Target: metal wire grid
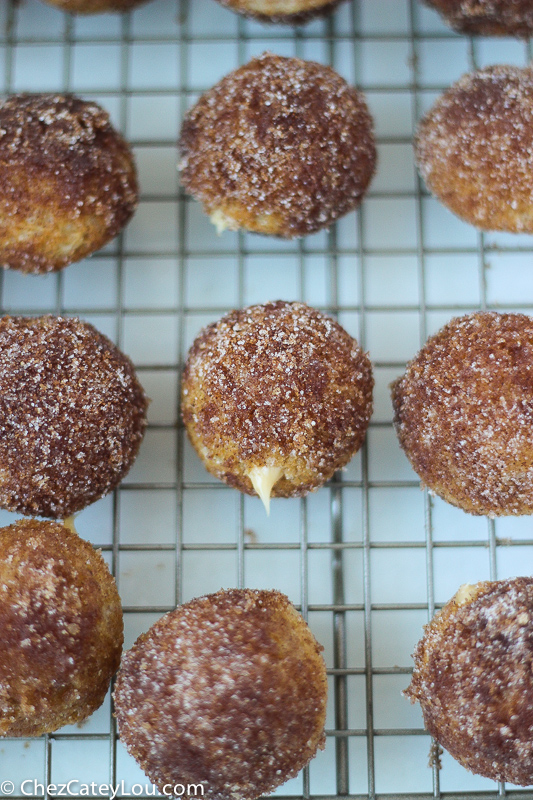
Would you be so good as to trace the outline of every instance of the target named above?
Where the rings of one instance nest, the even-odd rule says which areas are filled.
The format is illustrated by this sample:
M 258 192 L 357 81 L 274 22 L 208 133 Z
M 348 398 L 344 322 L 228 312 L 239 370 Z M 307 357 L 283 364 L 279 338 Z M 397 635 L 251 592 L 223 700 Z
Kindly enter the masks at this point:
M 262 28 L 213 5 L 198 13 L 199 2 L 177 4 L 158 0 L 129 15 L 79 20 L 35 3 L 3 5 L 4 92 L 23 89 L 74 90 L 107 106 L 136 149 L 141 169 L 142 208 L 129 231 L 90 262 L 44 278 L 3 275 L 3 309 L 9 313 L 78 312 L 110 335 L 136 359 L 141 378 L 156 401 L 141 458 L 120 491 L 79 515 L 79 532 L 104 548 L 124 599 L 127 643 L 177 602 L 223 585 L 266 585 L 287 590 L 326 647 L 331 693 L 326 754 L 276 794 L 289 797 L 411 798 L 527 798 L 533 793 L 473 780 L 444 758 L 443 773 L 426 769 L 429 740 L 418 721 L 399 724 L 385 712 L 387 703 L 395 706 L 389 685 L 406 686 L 410 669 L 408 658 L 424 622 L 463 581 L 531 571 L 533 541 L 530 520 L 494 521 L 470 518 L 417 491 L 418 482 L 396 447 L 386 386 L 431 331 L 452 315 L 480 307 L 533 309 L 533 287 L 529 280 L 532 238 L 477 235 L 442 212 L 418 182 L 388 186 L 388 175 L 380 172 L 364 207 L 329 231 L 293 245 L 230 233 L 216 242 L 196 205 L 183 196 L 166 168 L 174 156 L 175 132 L 186 108 L 210 82 L 197 76 L 199 44 L 227 57 L 217 68 L 223 74 L 265 48 L 328 62 L 366 91 L 375 115 L 382 163 L 401 172 L 415 121 L 434 95 L 450 83 L 450 57 L 462 52 L 451 72 L 480 65 L 502 49 L 522 64 L 532 55 L 528 44 L 496 43 L 453 36 L 414 0 L 369 0 L 342 5 L 334 17 L 301 29 Z M 198 327 L 234 306 L 275 298 L 304 299 L 336 315 L 372 353 L 377 381 L 376 411 L 365 447 L 348 470 L 315 495 L 298 501 L 275 501 L 270 524 L 260 514 L 256 501 L 239 495 L 205 476 L 188 448 L 178 422 L 177 385 L 184 354 Z M 81 731 L 67 729 L 37 741 L 6 740 L 0 748 L 0 778 L 19 782 L 34 777 L 44 786 L 67 777 L 116 785 L 126 775 L 130 782 L 144 783 L 118 744 L 109 701 Z M 133 87 L 132 70 L 136 47 L 176 46 L 172 81 L 157 74 Z M 78 50 L 113 47 L 117 84 L 87 80 Z M 407 59 L 407 80 L 385 71 L 378 58 L 396 50 Z M 231 292 L 226 287 L 227 277 L 212 277 L 221 265 L 231 273 Z M 216 19 L 212 25 L 198 24 L 197 13 Z M 176 118 L 147 121 L 170 109 Z

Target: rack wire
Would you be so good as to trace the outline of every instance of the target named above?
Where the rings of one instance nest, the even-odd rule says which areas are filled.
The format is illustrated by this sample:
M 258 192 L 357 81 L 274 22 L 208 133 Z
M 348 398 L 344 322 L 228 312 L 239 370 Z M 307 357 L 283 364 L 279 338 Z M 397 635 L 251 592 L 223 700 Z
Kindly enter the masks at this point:
M 330 685 L 326 750 L 276 794 L 281 797 L 386 800 L 444 798 L 533 798 L 533 792 L 474 777 L 443 753 L 441 770 L 427 767 L 431 744 L 419 711 L 400 695 L 409 682 L 412 652 L 425 623 L 462 583 L 532 572 L 533 530 L 530 518 L 489 520 L 471 517 L 422 492 L 394 437 L 388 386 L 429 335 L 452 316 L 482 307 L 533 312 L 533 237 L 479 233 L 454 218 L 426 193 L 415 172 L 410 144 L 417 119 L 439 93 L 466 70 L 493 62 L 527 63 L 532 56 L 529 42 L 466 38 L 451 33 L 431 11 L 414 0 L 354 0 L 343 3 L 331 17 L 300 27 L 266 26 L 241 18 L 210 0 L 153 0 L 130 14 L 73 17 L 34 0 L 5 0 L 0 9 L 0 84 L 4 91 L 72 91 L 103 104 L 134 147 L 140 174 L 141 202 L 136 216 L 124 234 L 97 255 L 58 274 L 42 277 L 5 272 L 1 286 L 2 313 L 78 313 L 116 341 L 134 360 L 152 402 L 148 430 L 139 459 L 119 491 L 78 515 L 78 532 L 102 549 L 117 580 L 124 605 L 127 647 L 162 614 L 189 598 L 226 586 L 277 588 L 289 595 L 324 646 Z M 376 378 L 375 409 L 366 444 L 347 469 L 316 493 L 300 500 L 274 500 L 269 519 L 256 499 L 243 496 L 209 478 L 185 439 L 178 415 L 179 376 L 187 349 L 200 328 L 233 307 L 280 298 L 303 300 L 336 316 L 371 354 Z M 292 243 L 228 232 L 218 238 L 199 208 L 179 189 L 175 144 L 181 118 L 198 94 L 235 67 L 265 50 L 327 62 L 365 92 L 376 123 L 380 166 L 366 201 L 329 231 Z M 119 786 L 118 798 L 130 796 L 149 782 L 118 741 L 109 698 L 82 728 L 69 727 L 37 740 L 5 739 L 0 744 L 0 796 L 41 798 L 49 785 L 71 782 L 69 796 L 81 796 L 82 784 Z M 14 517 L 2 511 L 0 521 L 7 525 Z

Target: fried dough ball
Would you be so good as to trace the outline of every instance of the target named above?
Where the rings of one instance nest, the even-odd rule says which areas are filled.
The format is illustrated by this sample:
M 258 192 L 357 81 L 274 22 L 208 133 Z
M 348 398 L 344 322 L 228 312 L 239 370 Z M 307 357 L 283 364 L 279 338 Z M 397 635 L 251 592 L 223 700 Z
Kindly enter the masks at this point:
M 416 155 L 420 172 L 431 192 L 456 215 L 480 229 L 516 232 L 533 232 L 533 69 L 508 66 L 493 66 L 465 75 L 441 96 L 420 123 L 416 139 Z
M 81 722 L 102 704 L 112 677 L 119 665 L 123 639 L 123 624 L 120 600 L 115 583 L 101 555 L 88 543 L 59 523 L 25 519 L 0 530 L 0 716 L 0 736 L 35 736 L 54 731 L 63 725 Z
M 371 414 L 373 381 L 370 361 L 354 339 L 333 319 L 304 304 L 279 301 L 233 311 L 201 332 L 193 344 L 184 371 L 182 387 L 182 415 L 191 442 L 209 472 L 242 492 L 259 495 L 267 507 L 270 496 L 282 497 L 301 496 L 325 483 L 335 471 L 344 466 L 362 445 Z
M 415 470 L 429 489 L 450 503 L 470 513 L 493 516 L 533 514 L 533 319 L 522 314 L 479 312 L 453 319 L 431 338 L 407 366 L 405 374 L 392 385 L 395 427 L 401 445 Z
M 374 173 L 376 154 L 371 118 L 362 95 L 330 68 L 316 63 L 266 53 L 229 74 L 202 96 L 185 117 L 180 136 L 181 178 L 186 191 L 202 202 L 205 211 L 220 230 L 241 229 L 288 238 L 303 236 L 327 227 L 359 204 Z
M 130 360 L 109 340 L 91 325 L 77 319 L 46 316 L 40 318 L 2 317 L 0 324 L 0 507 L 23 514 L 59 518 L 68 517 L 115 488 L 128 471 L 136 457 L 145 428 L 147 401 Z
M 533 577 L 519 577 L 505 580 L 463 586 L 425 628 L 425 632 L 414 653 L 415 666 L 412 681 L 406 693 L 412 702 L 420 701 L 427 730 L 462 765 L 476 774 L 498 781 L 506 781 L 520 785 L 533 785 L 533 740 L 531 734 L 533 711 Z
M 120 739 L 161 793 L 171 793 L 173 785 L 204 784 L 204 797 L 216 800 L 248 800 L 266 794 L 296 774 L 323 747 L 327 692 L 326 670 L 320 647 L 303 619 L 284 595 L 276 591 L 233 589 L 198 598 L 165 615 L 140 637 L 123 659 L 116 684 L 114 696 Z
M 263 22 L 294 25 L 304 23 L 318 16 L 325 16 L 335 9 L 342 0 L 219 0 L 221 4 L 245 16 L 257 19 Z
M 135 210 L 138 192 L 135 167 L 129 146 L 110 123 L 108 114 L 95 103 L 83 101 L 72 95 L 36 94 L 11 95 L 0 104 L 0 245 L 0 265 L 29 273 L 44 273 L 58 270 L 87 256 L 114 238 L 129 220 Z
M 66 12 L 81 14 L 91 14 L 111 12 L 126 12 L 146 2 L 146 0 L 45 0 L 45 2 Z
M 533 32 L 533 0 L 423 0 L 426 4 L 432 7 L 440 13 L 448 24 L 455 30 L 462 33 L 483 35 L 529 37 Z

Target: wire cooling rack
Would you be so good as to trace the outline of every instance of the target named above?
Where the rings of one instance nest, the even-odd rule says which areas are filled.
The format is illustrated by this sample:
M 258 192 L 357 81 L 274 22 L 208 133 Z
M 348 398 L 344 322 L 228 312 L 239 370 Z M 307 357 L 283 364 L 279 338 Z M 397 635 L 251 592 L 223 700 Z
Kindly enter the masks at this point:
M 332 17 L 300 28 L 265 26 L 241 18 L 211 0 L 153 0 L 130 14 L 73 18 L 36 0 L 3 1 L 0 7 L 0 84 L 4 92 L 70 90 L 101 103 L 134 146 L 143 194 L 137 215 L 122 236 L 94 257 L 52 276 L 40 277 L 7 272 L 2 277 L 1 298 L 3 313 L 76 313 L 95 324 L 133 358 L 150 398 L 149 426 L 139 459 L 119 491 L 78 515 L 78 532 L 102 548 L 117 579 L 124 605 L 127 647 L 163 613 L 194 596 L 229 586 L 279 588 L 299 607 L 325 649 L 330 685 L 326 750 L 276 794 L 306 798 L 533 798 L 533 791 L 501 786 L 469 774 L 444 753 L 440 772 L 427 766 L 431 742 L 423 729 L 421 713 L 400 695 L 409 682 L 412 652 L 424 624 L 462 583 L 533 572 L 533 530 L 530 518 L 488 520 L 472 517 L 425 495 L 395 440 L 388 386 L 429 335 L 452 316 L 485 307 L 533 312 L 533 237 L 481 233 L 455 219 L 423 190 L 413 164 L 411 141 L 416 120 L 442 90 L 471 67 L 501 62 L 524 64 L 531 58 L 530 44 L 510 39 L 471 39 L 452 34 L 433 13 L 414 0 L 356 0 L 342 4 Z M 191 450 L 178 421 L 178 386 L 184 355 L 199 329 L 231 308 L 278 298 L 300 299 L 333 314 L 369 351 L 376 371 L 375 411 L 364 449 L 328 486 L 302 500 L 273 500 L 269 519 L 258 502 L 210 479 Z M 326 232 L 293 243 L 227 232 L 219 238 L 196 204 L 180 193 L 175 144 L 181 117 L 198 95 L 230 70 L 265 50 L 327 62 L 364 91 L 375 119 L 379 150 L 379 169 L 363 207 Z M 0 741 L 0 796 L 43 797 L 48 784 L 69 784 L 68 794 L 76 797 L 112 784 L 119 797 L 148 792 L 147 779 L 118 742 L 109 698 L 87 723 L 35 740 Z M 0 522 L 9 524 L 12 515 L 1 513 Z

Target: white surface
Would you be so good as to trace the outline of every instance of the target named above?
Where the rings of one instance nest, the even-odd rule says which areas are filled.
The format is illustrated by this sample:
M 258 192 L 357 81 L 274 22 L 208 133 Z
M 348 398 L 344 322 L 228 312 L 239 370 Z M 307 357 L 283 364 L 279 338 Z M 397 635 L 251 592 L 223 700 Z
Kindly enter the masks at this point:
M 78 312 L 113 338 L 135 361 L 152 402 L 148 432 L 139 459 L 116 496 L 104 499 L 78 516 L 79 533 L 104 549 L 115 570 L 126 610 L 126 646 L 176 602 L 232 584 L 280 589 L 307 609 L 311 626 L 324 646 L 328 667 L 334 664 L 334 597 L 331 544 L 336 517 L 343 530 L 346 640 L 347 703 L 350 792 L 367 794 L 372 783 L 367 762 L 367 705 L 365 675 L 365 606 L 368 612 L 367 645 L 375 673 L 372 677 L 376 792 L 401 794 L 432 793 L 432 774 L 427 765 L 430 738 L 422 733 L 421 714 L 400 695 L 409 680 L 410 655 L 428 618 L 426 499 L 394 436 L 388 385 L 429 334 L 452 316 L 483 306 L 533 311 L 532 237 L 481 236 L 421 191 L 412 158 L 411 139 L 416 117 L 465 69 L 502 60 L 524 65 L 530 54 L 527 44 L 511 40 L 472 40 L 452 34 L 433 13 L 413 0 L 358 0 L 341 5 L 332 17 L 296 30 L 243 20 L 211 0 L 153 0 L 131 14 L 72 18 L 35 0 L 23 0 L 14 13 L 13 40 L 5 37 L 8 2 L 0 5 L 0 89 L 11 90 L 71 90 L 101 103 L 134 145 L 143 196 L 137 213 L 124 235 L 101 253 L 54 276 L 39 277 L 7 272 L 3 277 L 3 310 L 13 313 Z M 274 299 L 302 299 L 319 307 L 338 309 L 340 322 L 369 349 L 376 376 L 375 411 L 366 446 L 334 484 L 303 500 L 274 500 L 268 519 L 258 499 L 245 497 L 211 479 L 177 429 L 177 389 L 183 357 L 197 332 L 231 307 Z M 330 234 L 320 233 L 297 243 L 227 233 L 219 238 L 197 204 L 179 197 L 175 147 L 181 116 L 198 94 L 233 68 L 265 50 L 327 62 L 365 91 L 376 123 L 380 158 L 377 174 L 360 212 L 343 218 Z M 434 601 L 443 604 L 462 582 L 532 572 L 531 519 L 496 520 L 495 571 L 491 572 L 490 525 L 434 500 L 430 508 Z M 67 728 L 46 741 L 0 741 L 0 780 L 24 780 L 147 783 L 141 771 L 118 743 L 114 767 L 110 742 L 110 699 L 80 730 Z M 335 794 L 335 737 L 328 736 L 327 747 L 310 766 L 310 794 Z M 440 779 L 442 790 L 462 793 L 497 788 L 489 781 L 471 776 L 445 755 Z M 281 787 L 277 794 L 302 794 L 302 776 Z M 259 548 L 238 549 L 251 528 Z M 332 679 L 327 729 L 335 727 Z M 3 511 L 0 522 L 5 525 L 13 518 Z

